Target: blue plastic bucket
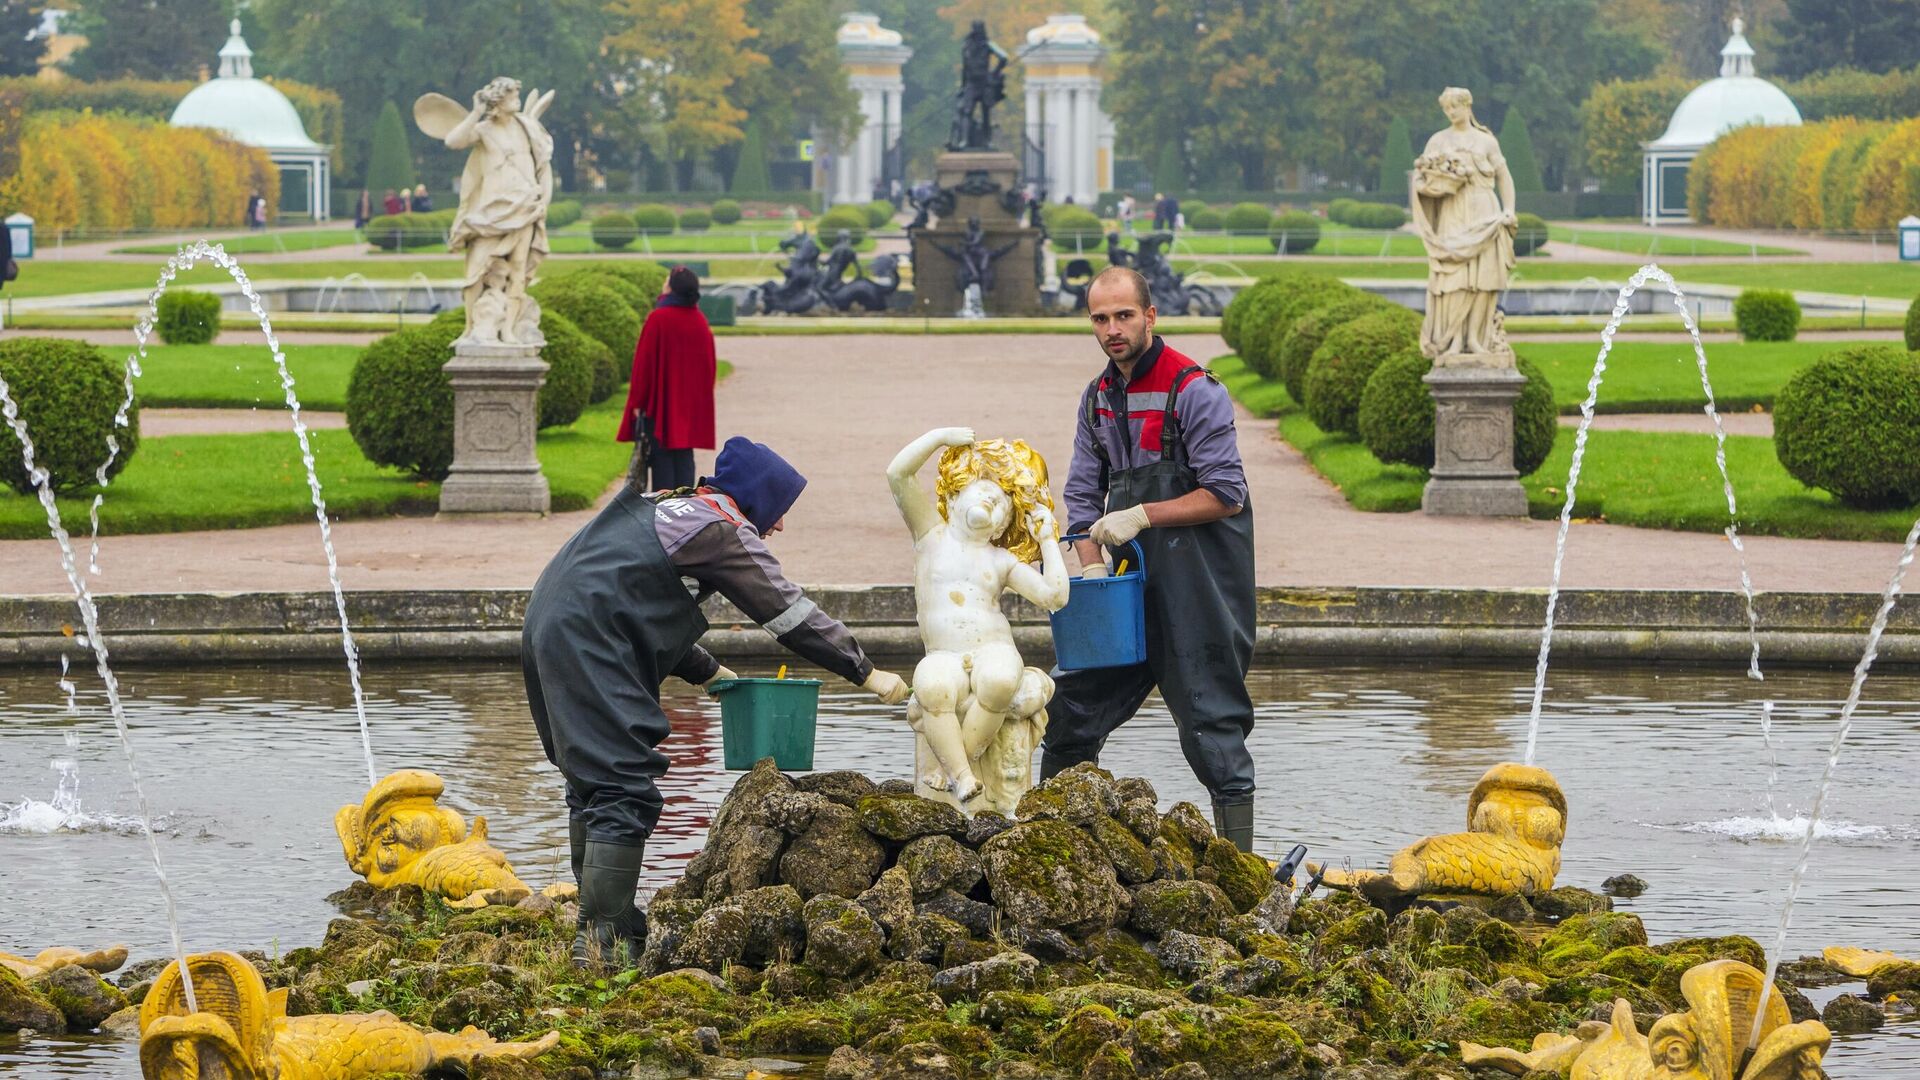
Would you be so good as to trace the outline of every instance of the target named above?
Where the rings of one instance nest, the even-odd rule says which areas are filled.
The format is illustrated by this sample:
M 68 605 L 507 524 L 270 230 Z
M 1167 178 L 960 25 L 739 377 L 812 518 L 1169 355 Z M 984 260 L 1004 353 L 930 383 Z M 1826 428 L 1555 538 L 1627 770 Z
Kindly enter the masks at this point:
M 807 679 L 739 678 L 717 682 L 710 690 L 721 704 L 722 720 L 723 765 L 726 770 L 750 770 L 759 759 L 771 756 L 782 771 L 810 771 L 813 767 L 816 725 L 820 680 Z
M 1126 666 L 1146 661 L 1144 590 L 1146 578 L 1144 554 L 1137 541 L 1133 541 L 1134 564 L 1126 573 L 1102 578 L 1072 578 L 1068 605 L 1050 615 L 1057 666 L 1064 671 Z M 1084 538 L 1082 534 L 1063 538 L 1068 541 Z

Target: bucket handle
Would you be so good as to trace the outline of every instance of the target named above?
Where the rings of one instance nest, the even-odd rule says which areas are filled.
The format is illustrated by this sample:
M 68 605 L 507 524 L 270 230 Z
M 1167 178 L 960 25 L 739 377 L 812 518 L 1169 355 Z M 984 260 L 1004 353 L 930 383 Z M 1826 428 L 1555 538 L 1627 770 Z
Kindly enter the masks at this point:
M 1144 581 L 1146 574 L 1146 561 L 1144 557 L 1144 552 L 1137 539 L 1128 541 L 1134 552 L 1137 562 L 1138 572 Z M 1082 532 L 1060 537 L 1060 543 L 1068 543 L 1082 539 L 1090 539 L 1090 534 Z

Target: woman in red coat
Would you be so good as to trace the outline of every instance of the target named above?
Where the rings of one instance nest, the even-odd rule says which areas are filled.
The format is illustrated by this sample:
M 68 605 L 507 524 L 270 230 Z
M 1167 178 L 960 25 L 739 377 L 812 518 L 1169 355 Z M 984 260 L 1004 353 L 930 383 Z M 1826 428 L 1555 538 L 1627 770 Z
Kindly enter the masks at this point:
M 717 371 L 714 335 L 698 306 L 699 280 L 691 270 L 683 266 L 671 270 L 667 289 L 646 319 L 634 354 L 630 390 L 617 440 L 630 443 L 643 430 L 651 442 L 648 463 L 651 474 L 651 490 L 672 490 L 695 484 L 693 449 L 712 449 L 716 443 L 714 393 Z

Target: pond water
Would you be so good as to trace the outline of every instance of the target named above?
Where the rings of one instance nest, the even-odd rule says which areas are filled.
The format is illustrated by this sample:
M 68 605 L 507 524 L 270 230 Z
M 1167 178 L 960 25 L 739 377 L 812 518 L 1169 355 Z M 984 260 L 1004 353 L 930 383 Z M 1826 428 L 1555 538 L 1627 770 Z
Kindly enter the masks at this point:
M 1754 685 L 1738 671 L 1645 666 L 1552 672 L 1539 758 L 1565 785 L 1571 813 L 1561 882 L 1595 889 L 1609 875 L 1632 871 L 1651 883 L 1647 894 L 1620 904 L 1643 917 L 1654 939 L 1743 932 L 1770 944 L 1799 832 L 1786 821 L 1811 801 L 1847 673 L 1786 671 Z M 346 676 L 337 667 L 230 668 L 123 671 L 123 692 L 189 949 L 286 949 L 315 944 L 333 911 L 323 897 L 350 882 L 331 823 L 335 809 L 364 795 L 364 769 Z M 1530 670 L 1410 663 L 1390 666 L 1265 666 L 1249 680 L 1259 717 L 1251 743 L 1261 771 L 1257 840 L 1266 855 L 1306 842 L 1313 858 L 1376 867 L 1415 836 L 1462 827 L 1467 793 L 1487 766 L 1522 752 Z M 0 671 L 0 951 L 128 943 L 136 959 L 164 953 L 168 930 L 103 695 L 83 678 L 72 712 L 51 668 Z M 488 816 L 493 839 L 535 886 L 566 877 L 566 833 L 560 779 L 540 754 L 514 667 L 375 665 L 365 677 L 374 753 L 382 773 L 407 766 L 436 770 L 448 781 L 447 805 Z M 1832 832 L 1818 843 L 1792 931 L 1790 957 L 1845 943 L 1920 956 L 1914 892 L 1920 885 L 1920 674 L 1892 672 L 1872 679 L 1828 805 Z M 649 852 L 651 886 L 674 879 L 736 775 L 721 770 L 717 707 L 675 682 L 666 812 Z M 830 685 L 823 699 L 816 766 L 904 777 L 912 757 L 910 730 L 864 694 Z M 131 1041 L 0 1037 L 0 1075 L 133 1079 L 139 1072 Z M 1111 740 L 1103 765 L 1153 780 L 1165 803 L 1207 800 L 1183 762 L 1171 722 L 1157 699 Z M 1920 1078 L 1920 1022 L 1838 1042 L 1826 1062 L 1837 1079 Z M 1758 701 L 1763 691 L 1780 702 L 1773 725 L 1779 760 L 1778 816 L 1768 813 Z M 57 761 L 77 780 L 79 813 L 50 808 L 63 779 Z

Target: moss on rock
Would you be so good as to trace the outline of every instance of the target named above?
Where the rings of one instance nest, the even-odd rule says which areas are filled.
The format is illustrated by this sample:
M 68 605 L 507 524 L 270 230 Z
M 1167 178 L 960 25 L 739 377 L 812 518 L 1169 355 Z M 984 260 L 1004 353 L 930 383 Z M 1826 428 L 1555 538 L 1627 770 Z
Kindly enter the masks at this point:
M 1294 1029 L 1263 1011 L 1226 1011 L 1203 1005 L 1186 1005 L 1153 1011 L 1138 1018 L 1129 1037 L 1135 1065 L 1150 1075 L 1189 1061 L 1201 1066 L 1212 1080 L 1263 1080 L 1300 1071 L 1306 1056 L 1304 1044 Z
M 1091 837 L 1080 829 L 1059 820 L 1026 821 L 991 839 L 982 850 L 989 884 L 995 903 L 1005 918 L 1022 925 L 1051 926 L 1073 935 L 1093 933 L 1120 923 L 1127 894 L 1119 885 L 1112 864 Z

